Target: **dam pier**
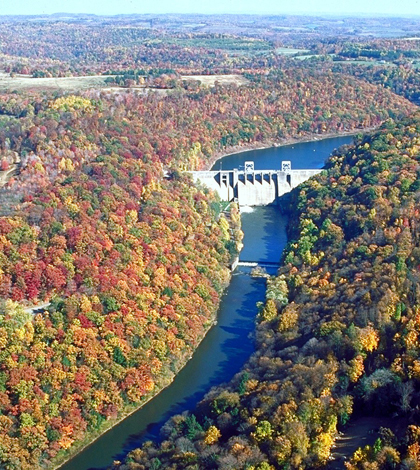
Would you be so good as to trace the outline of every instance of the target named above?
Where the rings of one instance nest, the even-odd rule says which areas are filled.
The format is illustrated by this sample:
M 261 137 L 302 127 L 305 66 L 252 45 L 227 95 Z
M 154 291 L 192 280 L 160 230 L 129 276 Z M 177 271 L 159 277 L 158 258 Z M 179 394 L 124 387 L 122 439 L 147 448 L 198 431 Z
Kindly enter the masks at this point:
M 281 196 L 289 192 L 300 184 L 322 171 L 321 169 L 305 169 L 291 170 L 291 161 L 282 161 L 282 165 L 281 170 L 255 170 L 253 161 L 246 161 L 243 170 L 235 169 L 231 170 L 205 171 L 195 171 L 189 172 L 192 176 L 195 182 L 200 182 L 217 193 L 222 201 L 236 201 L 241 206 L 262 206 L 276 203 Z

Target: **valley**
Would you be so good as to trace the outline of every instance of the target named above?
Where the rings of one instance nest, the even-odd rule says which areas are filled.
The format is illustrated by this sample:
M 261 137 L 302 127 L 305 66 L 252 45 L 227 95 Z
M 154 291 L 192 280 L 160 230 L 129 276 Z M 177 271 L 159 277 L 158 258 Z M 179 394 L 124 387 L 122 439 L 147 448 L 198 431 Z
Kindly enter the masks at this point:
M 361 469 L 419 468 L 420 422 L 417 400 L 420 389 L 419 340 L 419 233 L 420 77 L 418 68 L 420 24 L 417 18 L 395 18 L 270 15 L 54 15 L 0 16 L 0 365 L 0 468 L 15 470 L 59 468 L 163 469 L 238 469 L 257 470 L 331 468 Z M 249 180 L 257 191 L 269 185 L 269 197 L 248 202 L 238 193 Z M 211 174 L 216 186 L 190 176 Z M 257 278 L 249 275 L 255 264 L 261 264 Z M 255 170 L 243 172 L 251 160 Z M 288 190 L 279 191 L 282 177 Z M 291 160 L 291 170 L 280 165 Z

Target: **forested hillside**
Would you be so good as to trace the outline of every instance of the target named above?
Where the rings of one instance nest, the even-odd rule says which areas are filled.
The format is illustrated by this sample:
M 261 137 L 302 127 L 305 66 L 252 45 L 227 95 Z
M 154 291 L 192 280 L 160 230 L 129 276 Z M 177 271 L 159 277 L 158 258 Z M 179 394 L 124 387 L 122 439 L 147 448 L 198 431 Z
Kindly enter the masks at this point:
M 20 174 L 10 180 L 1 192 L 3 216 L 0 220 L 0 292 L 3 299 L 1 336 L 2 352 L 1 392 L 2 422 L 1 461 L 12 468 L 28 468 L 60 455 L 87 435 L 101 429 L 104 423 L 135 406 L 166 383 L 197 344 L 212 321 L 219 296 L 229 277 L 225 267 L 241 239 L 230 236 L 226 220 L 215 221 L 211 200 L 177 172 L 181 169 L 203 167 L 214 151 L 234 145 L 300 135 L 309 131 L 321 133 L 378 124 L 382 119 L 410 112 L 413 106 L 385 91 L 350 79 L 336 80 L 329 74 L 309 77 L 287 73 L 257 80 L 249 87 L 219 88 L 161 98 L 156 96 L 107 95 L 91 92 L 84 96 L 51 97 L 8 95 L 1 96 L 2 150 L 4 168 L 19 154 L 21 159 Z M 48 313 L 33 315 L 14 302 L 52 301 Z M 173 176 L 164 179 L 163 168 Z
M 155 461 L 155 468 L 256 468 L 314 468 L 327 464 L 338 429 L 342 429 L 353 415 L 394 416 L 394 423 L 404 422 L 407 432 L 396 439 L 391 430 L 385 431 L 375 445 L 357 453 L 347 468 L 419 468 L 420 464 L 417 396 L 420 388 L 418 327 L 420 303 L 419 279 L 420 249 L 419 174 L 420 120 L 418 116 L 398 123 L 389 120 L 377 133 L 361 138 L 356 145 L 330 158 L 326 171 L 295 190 L 291 208 L 290 242 L 284 254 L 284 266 L 268 285 L 266 305 L 260 311 L 256 337 L 258 349 L 245 368 L 227 387 L 212 390 L 194 413 L 175 417 L 164 428 L 164 442 L 158 447 L 148 445 L 130 454 L 127 463 L 117 468 L 149 468 L 147 462 Z
M 389 128 L 330 163 L 328 172 L 305 186 L 292 211 L 303 220 L 294 231 L 282 278 L 270 280 L 266 307 L 261 311 L 257 336 L 259 352 L 228 390 L 212 392 L 195 416 L 178 418 L 166 428 L 170 440 L 157 449 L 149 447 L 134 453 L 128 466 L 182 467 L 266 468 L 270 465 L 303 468 L 325 463 L 337 424 L 347 421 L 360 384 L 374 384 L 373 365 L 378 363 L 391 388 L 418 366 L 404 357 L 408 332 L 416 345 L 414 303 L 415 249 L 416 234 L 408 204 L 415 204 L 416 177 L 417 123 L 397 126 L 391 123 L 416 111 L 414 104 L 383 87 L 333 71 L 287 64 L 261 40 L 233 37 L 148 34 L 138 28 L 69 27 L 62 23 L 0 25 L 0 62 L 8 73 L 25 72 L 39 76 L 129 69 L 140 66 L 159 79 L 174 67 L 176 73 L 219 67 L 230 72 L 245 66 L 247 85 L 181 86 L 175 79 L 174 90 L 141 94 L 127 90 L 90 90 L 83 93 L 42 92 L 42 87 L 0 94 L 0 468 L 21 470 L 53 466 L 161 390 L 188 359 L 214 320 L 221 294 L 229 279 L 229 264 L 242 244 L 238 208 L 232 204 L 229 218 L 220 213 L 220 204 L 206 189 L 195 187 L 184 171 L 208 167 L 217 156 L 230 150 L 376 127 L 386 120 Z M 380 256 L 385 260 L 376 279 L 378 295 L 364 290 L 357 315 L 340 295 L 358 296 L 367 285 L 368 264 Z M 369 410 L 376 407 L 377 392 L 359 398 Z M 386 315 L 380 299 L 392 299 L 392 308 Z M 357 272 L 339 259 L 357 261 Z M 34 314 L 33 307 L 42 304 L 47 311 Z M 394 364 L 394 351 L 400 351 L 401 361 Z M 62 33 L 72 30 L 67 44 Z M 397 249 L 389 240 L 395 235 Z

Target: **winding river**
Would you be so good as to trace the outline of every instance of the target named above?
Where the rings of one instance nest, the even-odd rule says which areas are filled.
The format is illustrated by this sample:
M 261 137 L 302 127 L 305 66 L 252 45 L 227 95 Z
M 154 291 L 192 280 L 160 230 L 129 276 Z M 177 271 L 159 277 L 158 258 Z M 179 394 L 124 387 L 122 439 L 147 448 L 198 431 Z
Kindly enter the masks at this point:
M 254 350 L 252 336 L 257 308 L 256 303 L 265 299 L 265 280 L 260 278 L 250 278 L 249 268 L 241 267 L 235 270 L 231 282 L 224 295 L 218 315 L 218 322 L 208 333 L 191 359 L 175 378 L 172 384 L 139 410 L 111 429 L 70 461 L 61 467 L 62 470 L 76 470 L 101 469 L 112 465 L 114 460 L 122 460 L 125 454 L 137 447 L 147 439 L 158 439 L 160 429 L 167 419 L 174 415 L 193 408 L 204 396 L 211 387 L 230 380 L 234 374 L 238 372 Z M 353 141 L 351 136 L 345 136 L 235 154 L 225 157 L 216 163 L 213 168 L 226 170 L 240 167 L 247 160 L 255 161 L 255 169 L 280 169 L 282 160 L 291 160 L 293 169 L 306 168 L 321 168 L 333 149 Z M 244 247 L 240 256 L 242 260 L 277 262 L 286 243 L 286 217 L 281 215 L 278 208 L 274 206 L 255 208 L 242 208 L 242 226 L 244 233 Z

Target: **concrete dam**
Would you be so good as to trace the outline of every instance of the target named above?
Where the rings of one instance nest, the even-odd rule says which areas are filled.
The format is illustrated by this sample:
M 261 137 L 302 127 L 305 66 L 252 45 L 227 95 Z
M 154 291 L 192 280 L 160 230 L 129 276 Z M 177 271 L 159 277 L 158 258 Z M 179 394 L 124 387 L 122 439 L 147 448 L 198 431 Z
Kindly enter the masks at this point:
M 240 206 L 261 206 L 276 203 L 279 198 L 313 176 L 320 173 L 322 169 L 309 169 L 291 170 L 291 162 L 282 162 L 282 170 L 254 170 L 254 162 L 245 162 L 244 170 L 195 171 L 190 172 L 194 180 L 201 183 L 219 194 L 221 200 L 228 201 L 237 201 Z

